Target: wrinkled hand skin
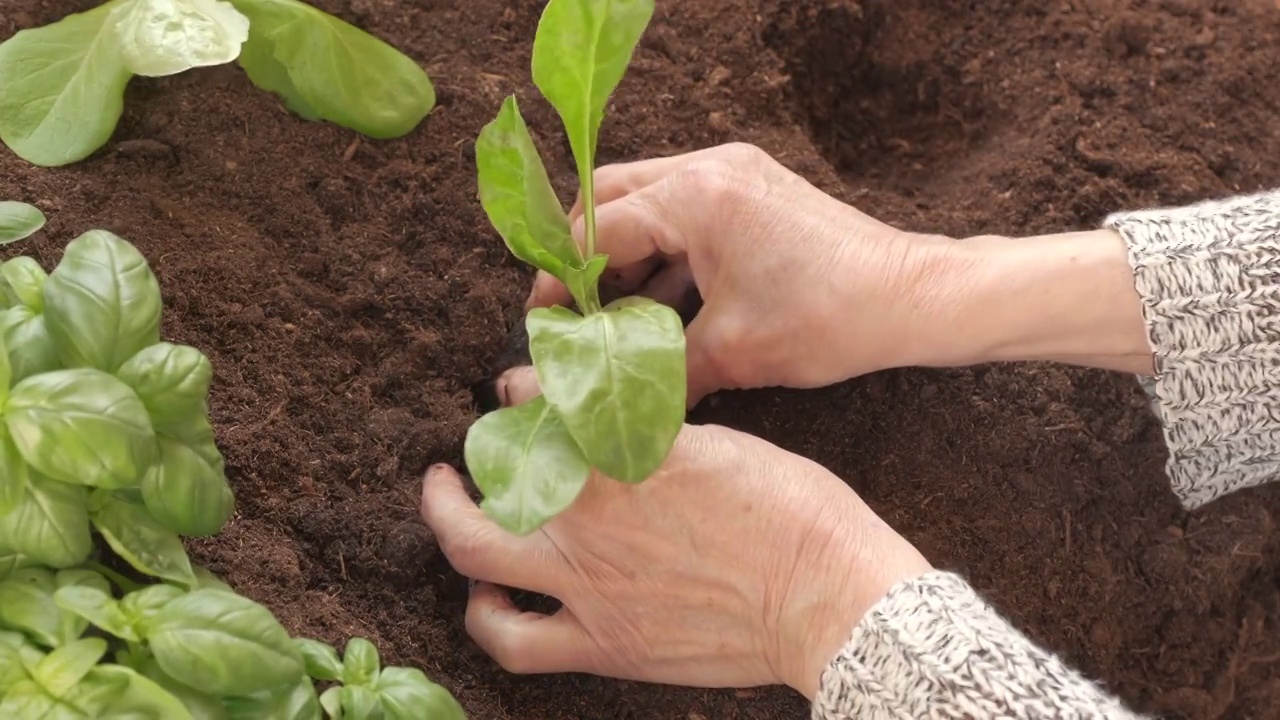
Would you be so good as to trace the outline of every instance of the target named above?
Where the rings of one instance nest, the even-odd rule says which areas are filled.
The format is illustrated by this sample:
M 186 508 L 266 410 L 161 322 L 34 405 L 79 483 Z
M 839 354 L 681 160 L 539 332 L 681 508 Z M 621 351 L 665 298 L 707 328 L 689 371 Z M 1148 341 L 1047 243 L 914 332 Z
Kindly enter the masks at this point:
M 647 297 L 676 309 L 686 327 L 701 309 L 703 301 L 688 272 L 663 275 L 655 279 L 658 269 L 657 263 L 649 263 L 642 266 L 624 271 L 608 271 L 602 279 L 600 289 L 602 303 L 607 304 L 628 295 Z M 509 329 L 501 354 L 494 360 L 489 377 L 472 387 L 472 392 L 479 410 L 483 413 L 493 412 L 502 406 L 503 389 L 501 378 L 507 371 L 518 367 L 531 365 L 528 334 L 523 316 Z

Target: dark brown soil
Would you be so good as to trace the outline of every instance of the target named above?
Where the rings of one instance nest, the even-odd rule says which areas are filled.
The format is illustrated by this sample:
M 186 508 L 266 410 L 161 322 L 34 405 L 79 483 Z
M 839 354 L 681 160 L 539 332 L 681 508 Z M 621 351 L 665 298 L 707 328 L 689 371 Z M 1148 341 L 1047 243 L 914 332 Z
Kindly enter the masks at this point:
M 508 92 L 517 91 L 568 200 L 572 165 L 555 118 L 528 83 L 529 48 L 541 3 L 523 0 L 321 0 L 317 4 L 396 43 L 425 65 L 437 83 L 441 105 L 416 134 L 396 142 L 362 142 L 338 127 L 301 122 L 231 66 L 131 85 L 125 117 L 113 144 L 88 162 L 62 170 L 36 169 L 0 152 L 0 197 L 35 201 L 50 214 L 48 230 L 22 248 L 52 265 L 66 241 L 88 228 L 107 227 L 135 242 L 152 261 L 165 290 L 167 335 L 206 350 L 217 368 L 213 412 L 240 510 L 221 538 L 194 545 L 195 556 L 280 614 L 291 630 L 339 642 L 355 632 L 376 640 L 391 662 L 418 665 L 458 695 L 474 718 L 709 719 L 806 717 L 804 704 L 787 691 L 690 691 L 579 677 L 511 677 L 467 641 L 462 625 L 465 588 L 417 521 L 418 476 L 433 461 L 459 462 L 464 432 L 476 415 L 469 388 L 485 375 L 525 297 L 528 273 L 506 256 L 477 203 L 471 141 Z M 629 160 L 736 140 L 755 142 L 830 192 L 902 227 L 961 235 L 988 232 L 1020 234 L 1094 226 L 1110 211 L 1280 185 L 1280 8 L 1274 0 L 882 0 L 701 0 L 661 5 L 602 132 L 602 162 Z M 1048 366 L 1002 366 L 952 371 L 895 371 L 815 392 L 760 392 L 718 398 L 700 417 L 748 429 L 835 469 L 938 565 L 960 569 L 1019 626 L 1142 709 L 1187 718 L 1277 718 L 1280 688 L 1280 487 L 1244 492 L 1194 514 L 1183 513 L 1166 487 L 1160 433 L 1131 378 Z M 0 37 L 90 6 L 89 0 L 0 0 Z

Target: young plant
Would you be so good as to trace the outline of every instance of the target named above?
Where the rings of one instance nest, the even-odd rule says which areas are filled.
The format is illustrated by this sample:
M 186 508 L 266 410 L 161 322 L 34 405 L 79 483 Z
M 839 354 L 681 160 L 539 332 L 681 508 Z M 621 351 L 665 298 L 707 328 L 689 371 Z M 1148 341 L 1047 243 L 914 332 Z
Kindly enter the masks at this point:
M 25 203 L 10 201 L 0 201 L 0 245 L 8 244 L 27 238 L 40 230 L 46 224 L 46 218 L 42 212 L 34 206 Z
M 362 638 L 353 638 L 347 643 L 341 660 L 333 646 L 307 638 L 297 641 L 310 677 L 319 682 L 334 683 L 319 696 L 319 702 L 331 718 L 345 720 L 416 720 L 420 718 L 435 720 L 464 720 L 463 711 L 454 698 L 416 669 L 395 667 L 383 668 L 376 646 Z
M 533 82 L 561 117 L 575 158 L 584 213 L 581 245 L 574 238 L 568 218 L 555 193 L 513 95 L 506 99 L 496 119 L 481 131 L 476 146 L 480 198 L 488 217 L 515 257 L 560 279 L 572 293 L 578 311 L 562 307 L 531 310 L 526 319 L 530 352 L 543 394 L 530 402 L 484 415 L 469 431 L 464 452 L 468 469 L 485 497 L 482 507 L 500 525 L 517 534 L 530 533 L 574 502 L 593 468 L 616 480 L 633 483 L 645 480 L 663 463 L 683 424 L 686 400 L 685 336 L 682 321 L 673 309 L 641 297 L 626 297 L 602 307 L 597 283 L 609 260 L 597 251 L 593 172 L 598 135 L 608 100 L 625 73 L 634 49 L 654 13 L 654 0 L 550 0 L 542 14 L 532 49 Z
M 384 42 L 335 17 L 297 0 L 111 0 L 89 11 L 70 15 L 52 25 L 20 31 L 0 46 L 0 139 L 21 158 L 40 166 L 60 166 L 83 160 L 108 142 L 122 114 L 125 88 L 134 75 L 160 77 L 237 60 L 254 84 L 281 97 L 289 109 L 308 120 L 327 120 L 380 140 L 409 133 L 435 106 L 434 88 L 425 72 L 413 61 Z
M 128 242 L 99 229 L 72 240 L 55 270 L 47 275 L 31 257 L 15 257 L 0 267 L 0 718 L 164 718 L 168 720 L 319 720 L 324 712 L 301 647 L 266 608 L 240 595 L 188 559 L 180 536 L 213 536 L 231 516 L 234 503 L 208 414 L 211 362 L 195 348 L 160 341 L 160 285 L 142 255 Z M 378 713 L 354 717 L 460 719 L 464 715 L 448 693 L 416 671 L 392 668 L 343 678 L 376 694 Z M 137 583 L 101 563 L 108 551 L 154 584 Z

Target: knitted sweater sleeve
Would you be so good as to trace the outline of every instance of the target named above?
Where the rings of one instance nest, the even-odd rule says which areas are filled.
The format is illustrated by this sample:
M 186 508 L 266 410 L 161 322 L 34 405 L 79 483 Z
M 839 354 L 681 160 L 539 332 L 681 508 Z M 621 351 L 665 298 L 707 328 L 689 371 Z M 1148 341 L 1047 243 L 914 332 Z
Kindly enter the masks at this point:
M 1280 324 L 1280 191 L 1170 208 L 1115 214 L 1104 223 L 1124 237 L 1155 360 L 1156 375 L 1143 383 L 1161 420 L 1169 453 L 1167 472 L 1174 492 L 1187 508 L 1197 508 L 1224 494 L 1272 480 L 1280 473 Z M 816 720 L 939 718 L 1107 718 L 1127 720 L 1139 717 L 1102 689 L 1029 640 L 986 604 L 960 576 L 937 570 L 896 586 L 867 613 L 824 673 L 811 716 Z

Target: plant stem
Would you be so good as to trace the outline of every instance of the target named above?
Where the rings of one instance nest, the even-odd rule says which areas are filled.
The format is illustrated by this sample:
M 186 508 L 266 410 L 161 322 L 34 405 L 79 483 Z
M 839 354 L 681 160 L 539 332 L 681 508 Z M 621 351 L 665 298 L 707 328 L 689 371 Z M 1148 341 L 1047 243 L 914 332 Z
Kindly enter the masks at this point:
M 581 183 L 582 187 L 585 228 L 585 253 L 584 262 L 588 262 L 595 257 L 596 235 L 596 221 L 594 195 L 594 172 L 590 168 Z
M 103 575 L 113 582 L 121 589 L 127 593 L 139 590 L 142 586 L 117 572 L 96 561 L 88 561 L 84 563 L 85 568 L 95 571 Z

